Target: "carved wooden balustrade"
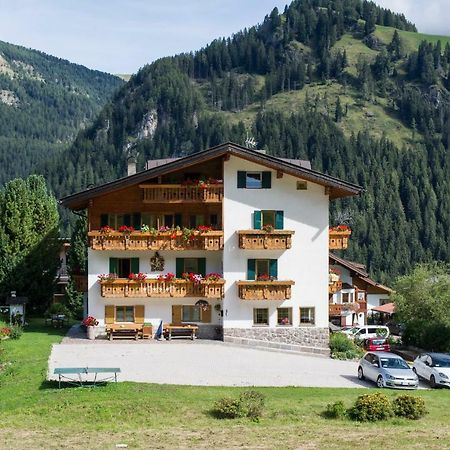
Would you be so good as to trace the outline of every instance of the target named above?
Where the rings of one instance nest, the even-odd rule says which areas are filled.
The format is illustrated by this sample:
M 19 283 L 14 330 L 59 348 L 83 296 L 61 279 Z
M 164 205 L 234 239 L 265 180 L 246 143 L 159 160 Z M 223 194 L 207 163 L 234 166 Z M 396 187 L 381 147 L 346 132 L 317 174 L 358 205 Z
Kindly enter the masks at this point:
M 237 232 L 239 237 L 239 248 L 244 249 L 256 250 L 263 249 L 283 249 L 290 249 L 292 245 L 292 236 L 295 232 L 294 231 L 280 230 L 274 230 L 270 232 L 266 232 L 262 230 L 241 230 Z
M 352 233 L 350 229 L 346 230 L 339 230 L 335 228 L 330 228 L 329 233 L 329 249 L 337 250 L 340 249 L 347 249 L 348 245 L 348 241 L 351 234 Z
M 222 202 L 223 196 L 223 184 L 214 184 L 202 186 L 183 185 L 175 184 L 144 184 L 139 186 L 143 191 L 143 203 L 184 203 L 188 202 L 195 203 L 218 203 Z
M 329 282 L 329 294 L 333 294 L 341 290 L 342 288 L 342 281 L 338 280 L 337 281 Z
M 240 281 L 236 282 L 239 290 L 239 298 L 245 300 L 286 300 L 291 298 L 291 286 L 295 284 L 295 282 L 290 280 L 286 281 Z
M 329 304 L 329 316 L 339 316 L 343 312 L 359 312 L 363 313 L 367 312 L 367 301 L 356 301 L 356 302 L 340 304 Z
M 94 250 L 151 250 L 155 251 L 166 250 L 172 250 L 176 251 L 187 250 L 204 250 L 215 251 L 223 249 L 223 231 L 217 231 L 197 232 L 188 238 L 184 237 L 181 231 L 173 232 L 161 232 L 156 235 L 146 232 L 135 231 L 130 233 L 112 232 L 106 233 L 99 231 L 92 231 L 88 233 L 90 246 Z
M 222 298 L 224 293 L 224 280 L 210 281 L 203 281 L 199 284 L 186 280 L 164 281 L 153 279 L 149 279 L 142 281 L 132 281 L 125 279 L 115 279 L 117 280 L 100 281 L 101 291 L 101 296 L 106 298 L 145 297 L 163 298 L 168 297 L 181 298 L 192 297 L 215 298 Z

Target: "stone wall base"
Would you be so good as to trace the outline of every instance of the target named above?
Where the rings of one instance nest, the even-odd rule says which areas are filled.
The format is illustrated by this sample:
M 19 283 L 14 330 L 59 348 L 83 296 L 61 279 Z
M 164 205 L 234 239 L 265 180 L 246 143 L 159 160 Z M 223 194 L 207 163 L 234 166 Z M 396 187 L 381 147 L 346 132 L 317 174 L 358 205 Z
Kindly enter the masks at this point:
M 224 342 L 256 347 L 276 349 L 319 354 L 324 355 L 329 355 L 329 332 L 328 328 L 264 328 L 253 327 L 248 329 L 228 328 L 223 328 L 223 338 Z

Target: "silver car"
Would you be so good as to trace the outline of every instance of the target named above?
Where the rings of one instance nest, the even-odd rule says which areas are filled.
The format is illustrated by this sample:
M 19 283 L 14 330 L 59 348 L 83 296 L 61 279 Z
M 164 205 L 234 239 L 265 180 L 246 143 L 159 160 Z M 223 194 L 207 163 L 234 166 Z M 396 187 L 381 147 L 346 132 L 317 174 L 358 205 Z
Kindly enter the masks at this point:
M 369 352 L 359 361 L 358 374 L 358 378 L 361 380 L 367 379 L 375 382 L 379 388 L 385 387 L 407 389 L 417 389 L 419 384 L 418 376 L 413 372 L 404 359 L 399 356 L 392 353 L 384 352 Z
M 416 358 L 413 364 L 413 371 L 421 378 L 427 380 L 432 388 L 443 386 L 450 388 L 450 355 L 442 353 L 423 353 Z

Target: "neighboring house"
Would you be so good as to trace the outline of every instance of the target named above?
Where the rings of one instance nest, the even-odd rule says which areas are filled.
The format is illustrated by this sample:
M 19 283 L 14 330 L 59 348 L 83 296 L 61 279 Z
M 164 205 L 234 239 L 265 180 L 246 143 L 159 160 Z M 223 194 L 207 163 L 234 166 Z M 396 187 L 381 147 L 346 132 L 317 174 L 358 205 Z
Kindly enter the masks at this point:
M 88 298 L 89 314 L 94 315 L 102 325 L 115 322 L 152 322 L 155 330 L 160 322 L 199 324 L 200 337 L 222 338 L 226 341 L 279 347 L 283 345 L 325 352 L 328 347 L 328 265 L 329 241 L 336 248 L 346 247 L 339 235 L 329 236 L 329 201 L 338 198 L 357 195 L 362 191 L 360 187 L 312 170 L 307 162 L 284 160 L 233 144 L 224 144 L 189 156 L 149 166 L 148 170 L 63 198 L 61 204 L 73 210 L 87 210 L 90 246 L 88 254 Z
M 342 326 L 361 325 L 367 324 L 367 315 L 372 309 L 390 302 L 390 297 L 392 290 L 388 287 L 378 283 L 369 277 L 364 265 L 357 263 L 348 261 L 330 252 L 329 259 L 329 307 L 330 321 L 336 325 Z
M 60 265 L 56 275 L 56 282 L 55 291 L 53 295 L 53 303 L 59 303 L 63 302 L 65 295 L 67 285 L 69 281 L 68 269 L 67 264 L 67 258 L 68 252 L 70 248 L 70 238 L 60 238 L 60 249 L 59 253 Z

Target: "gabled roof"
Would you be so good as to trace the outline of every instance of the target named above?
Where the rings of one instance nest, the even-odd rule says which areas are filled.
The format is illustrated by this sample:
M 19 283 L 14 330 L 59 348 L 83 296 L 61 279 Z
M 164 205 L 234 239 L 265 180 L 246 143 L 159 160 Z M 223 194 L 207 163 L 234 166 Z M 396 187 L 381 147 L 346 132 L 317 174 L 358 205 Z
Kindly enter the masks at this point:
M 233 155 L 241 158 L 296 177 L 322 185 L 329 188 L 330 199 L 358 195 L 363 191 L 362 187 L 343 181 L 339 179 L 290 162 L 279 158 L 261 153 L 233 143 L 225 143 L 197 153 L 168 162 L 120 179 L 62 198 L 59 202 L 64 206 L 75 210 L 86 209 L 89 200 L 98 196 L 144 182 L 150 179 L 205 162 L 212 159 L 228 155 Z
M 342 266 L 355 273 L 362 280 L 370 285 L 371 285 L 387 292 L 388 293 L 392 293 L 393 291 L 392 289 L 375 281 L 369 277 L 369 274 L 364 270 L 365 266 L 359 263 L 351 262 L 340 257 L 330 252 L 329 254 L 329 258 L 334 264 L 338 264 Z

